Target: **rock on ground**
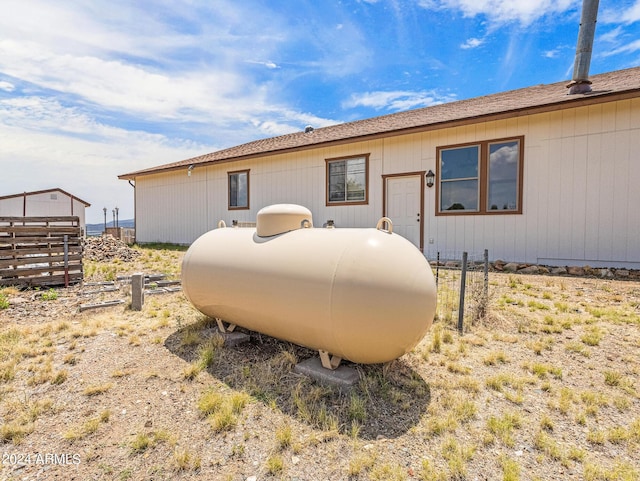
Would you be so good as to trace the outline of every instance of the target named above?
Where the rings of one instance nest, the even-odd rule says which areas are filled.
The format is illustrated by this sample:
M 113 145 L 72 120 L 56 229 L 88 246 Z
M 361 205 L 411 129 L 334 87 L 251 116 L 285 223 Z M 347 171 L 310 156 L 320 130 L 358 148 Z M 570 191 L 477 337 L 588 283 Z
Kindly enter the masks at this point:
M 124 242 L 109 235 L 105 235 L 98 237 L 89 237 L 85 239 L 84 253 L 84 257 L 89 260 L 101 262 L 119 259 L 124 262 L 131 262 L 140 256 L 140 252 L 131 248 Z

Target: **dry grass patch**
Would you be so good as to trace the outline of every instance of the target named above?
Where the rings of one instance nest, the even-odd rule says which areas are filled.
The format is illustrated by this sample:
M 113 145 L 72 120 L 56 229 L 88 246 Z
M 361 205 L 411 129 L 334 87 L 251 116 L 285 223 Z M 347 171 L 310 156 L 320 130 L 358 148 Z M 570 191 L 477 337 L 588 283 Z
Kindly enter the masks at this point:
M 359 452 L 349 460 L 347 475 L 351 477 L 355 477 L 368 472 L 372 469 L 376 462 L 378 456 L 374 451 L 371 450 L 363 452 Z
M 66 440 L 72 442 L 82 439 L 96 432 L 99 428 L 101 424 L 108 423 L 110 418 L 110 410 L 104 410 L 100 415 L 89 419 L 77 426 L 70 428 L 61 435 Z
M 132 440 L 130 441 L 129 446 L 133 454 L 142 454 L 148 449 L 152 448 L 159 443 L 164 442 L 175 446 L 175 441 L 174 436 L 169 433 L 169 431 L 163 430 L 155 430 L 153 431 L 136 433 Z
M 516 444 L 513 436 L 514 431 L 522 426 L 523 421 L 520 413 L 513 411 L 502 414 L 502 416 L 490 416 L 487 421 L 487 429 L 490 436 L 486 440 L 489 444 L 493 443 L 495 438 L 499 439 L 504 444 L 509 447 L 512 447 Z
M 206 418 L 214 432 L 228 431 L 234 429 L 238 421 L 238 417 L 242 412 L 245 406 L 249 401 L 249 397 L 246 393 L 240 392 L 223 393 L 213 388 L 205 392 L 200 398 L 198 402 L 198 408 L 202 414 Z
M 546 379 L 549 374 L 554 378 L 559 380 L 562 379 L 562 369 L 559 367 L 551 365 L 546 363 L 534 362 L 535 363 L 528 362 L 524 362 L 522 365 L 523 369 L 541 379 Z
M 547 336 L 532 340 L 526 341 L 525 345 L 531 349 L 536 355 L 542 355 L 544 351 L 550 351 L 555 343 L 555 338 L 551 336 Z
M 202 371 L 210 367 L 213 363 L 216 356 L 223 344 L 222 336 L 216 335 L 210 339 L 199 347 L 197 359 L 189 366 L 183 372 L 185 379 L 192 380 Z
M 520 477 L 521 467 L 517 461 L 505 455 L 500 457 L 500 465 L 502 472 L 502 477 L 503 481 L 519 481 Z
M 564 456 L 564 453 L 560 444 L 549 434 L 545 430 L 541 430 L 537 432 L 534 438 L 534 446 L 545 455 L 549 457 L 553 460 L 562 460 Z
M 532 377 L 526 377 L 518 376 L 510 372 L 504 372 L 490 377 L 488 377 L 485 382 L 486 386 L 491 389 L 505 394 L 505 395 L 509 394 L 508 388 L 517 392 L 521 393 L 526 385 L 531 385 L 536 384 L 536 379 Z
M 612 467 L 605 467 L 593 462 L 586 463 L 584 469 L 584 481 L 635 481 L 640 479 L 640 470 L 628 461 L 624 460 L 616 460 Z
M 570 342 L 565 345 L 565 351 L 577 353 L 583 356 L 588 358 L 591 356 L 591 352 L 582 342 Z
M 193 454 L 190 450 L 175 448 L 173 455 L 173 459 L 176 471 L 197 471 L 201 468 L 202 460 L 200 456 L 195 454 Z
M 598 346 L 603 338 L 604 334 L 603 330 L 598 326 L 590 326 L 587 330 L 581 337 L 581 341 L 588 346 Z
M 455 480 L 458 479 L 466 479 L 467 475 L 467 463 L 473 458 L 476 448 L 474 445 L 469 445 L 461 444 L 452 436 L 445 439 L 441 446 L 442 457 L 447 461 L 448 473 L 449 479 Z
M 499 364 L 504 364 L 509 362 L 508 356 L 506 354 L 502 349 L 497 351 L 493 351 L 487 354 L 483 359 L 483 363 L 488 366 L 493 366 Z
M 350 393 L 322 386 L 294 372 L 295 364 L 317 353 L 254 333 L 246 345 L 222 348 L 211 338 L 216 323 L 195 311 L 181 294 L 149 297 L 141 314 L 122 306 L 84 313 L 25 317 L 15 323 L 15 304 L 0 310 L 0 412 L 2 441 L 8 452 L 51 445 L 51 438 L 84 453 L 76 474 L 79 479 L 147 479 L 152 478 L 245 479 L 253 475 L 275 479 L 308 479 L 311 465 L 319 479 L 461 481 L 465 479 L 542 480 L 566 471 L 585 481 L 637 480 L 640 467 L 634 456 L 640 445 L 640 399 L 636 380 L 640 374 L 638 321 L 640 284 L 587 279 L 491 274 L 489 315 L 459 336 L 446 312 L 415 350 L 387 366 L 352 366 L 360 373 L 360 382 Z M 97 263 L 96 276 L 167 265 L 180 269 L 177 260 L 140 247 L 143 256 L 130 266 L 123 262 L 104 269 Z M 58 308 L 73 298 L 61 289 L 55 302 L 34 296 L 34 313 Z M 51 467 L 47 474 L 64 480 L 69 467 Z M 74 393 L 69 380 L 90 379 Z M 38 473 L 27 468 L 16 475 L 32 478 Z M 171 435 L 156 426 L 171 421 Z M 101 419 L 100 410 L 114 409 L 108 419 Z M 52 404 L 35 404 L 46 393 Z M 5 295 L 27 296 L 19 291 Z
M 267 472 L 272 475 L 279 475 L 284 471 L 285 467 L 284 460 L 281 455 L 277 454 L 271 454 L 267 459 L 265 463 L 265 467 Z
M 108 391 L 113 387 L 113 383 L 104 383 L 106 384 L 92 385 L 85 388 L 82 392 L 83 395 L 91 397 L 92 396 L 96 396 L 104 393 Z
M 2 425 L 0 428 L 0 440 L 3 442 L 10 442 L 14 444 L 20 444 L 25 437 L 34 431 L 34 423 L 42 414 L 53 411 L 53 401 L 48 398 L 37 400 L 26 397 L 24 398 L 16 398 L 5 401 L 3 406 L 5 410 L 5 414 Z

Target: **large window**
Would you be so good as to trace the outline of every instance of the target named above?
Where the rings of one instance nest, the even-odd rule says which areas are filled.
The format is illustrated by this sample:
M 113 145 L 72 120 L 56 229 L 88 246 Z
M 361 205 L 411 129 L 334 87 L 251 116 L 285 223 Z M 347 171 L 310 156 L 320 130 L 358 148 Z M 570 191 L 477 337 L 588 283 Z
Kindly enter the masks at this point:
M 242 171 L 228 172 L 228 209 L 249 209 L 249 170 L 244 170 Z
M 355 157 L 332 159 L 326 159 L 327 195 L 327 205 L 346 204 L 368 204 L 368 164 L 369 154 Z
M 437 147 L 438 168 L 437 173 L 437 214 L 505 214 L 522 213 L 522 193 L 523 137 L 481 142 L 456 146 Z

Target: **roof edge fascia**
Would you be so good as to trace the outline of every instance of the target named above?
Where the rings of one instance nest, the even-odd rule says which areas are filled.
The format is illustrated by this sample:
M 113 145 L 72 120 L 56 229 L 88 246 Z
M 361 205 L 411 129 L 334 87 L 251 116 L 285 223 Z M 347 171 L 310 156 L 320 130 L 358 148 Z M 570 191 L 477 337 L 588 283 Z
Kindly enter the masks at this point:
M 73 200 L 76 200 L 83 204 L 87 207 L 91 207 L 91 204 L 68 192 L 60 188 L 49 188 L 51 189 L 46 189 L 34 191 L 27 191 L 15 194 L 0 196 L 0 200 L 2 200 L 27 196 L 37 195 L 55 192 L 59 192 L 67 196 Z
M 221 159 L 192 163 L 199 167 L 235 162 L 276 155 L 303 151 L 330 146 L 342 145 L 356 142 L 374 140 L 401 135 L 406 135 L 468 125 L 491 120 L 500 120 L 555 111 L 629 99 L 640 97 L 640 88 L 619 92 L 585 95 L 579 98 L 552 102 L 546 104 L 524 107 L 516 109 L 479 115 L 429 124 L 349 137 L 293 147 L 263 151 L 255 153 Z M 137 173 L 118 175 L 119 180 L 134 180 L 139 177 L 176 171 L 188 168 L 187 159 L 184 164 L 162 168 L 162 166 Z

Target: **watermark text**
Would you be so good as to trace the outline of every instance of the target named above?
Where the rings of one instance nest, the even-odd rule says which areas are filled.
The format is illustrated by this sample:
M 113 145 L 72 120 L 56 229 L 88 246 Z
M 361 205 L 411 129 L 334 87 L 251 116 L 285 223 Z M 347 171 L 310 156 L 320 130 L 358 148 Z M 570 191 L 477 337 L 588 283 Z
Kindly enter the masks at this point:
M 2 453 L 2 465 L 16 466 L 35 465 L 79 465 L 81 462 L 81 458 L 79 454 L 75 453 Z

